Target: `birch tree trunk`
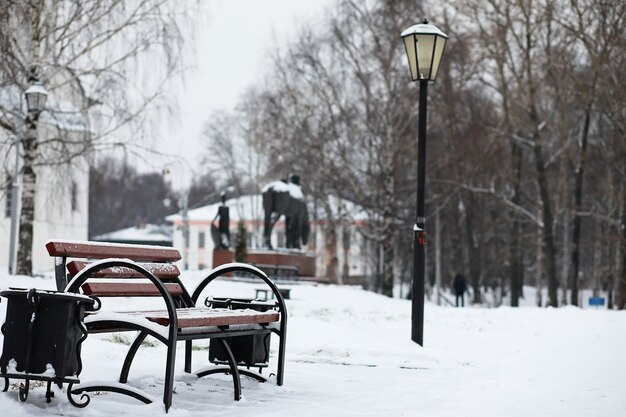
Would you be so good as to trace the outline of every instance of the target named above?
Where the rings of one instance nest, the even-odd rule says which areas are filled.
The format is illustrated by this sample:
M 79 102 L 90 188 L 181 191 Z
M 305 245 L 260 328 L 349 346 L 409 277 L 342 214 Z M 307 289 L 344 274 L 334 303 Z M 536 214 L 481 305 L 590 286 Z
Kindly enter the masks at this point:
M 480 248 L 478 244 L 474 222 L 476 210 L 476 198 L 473 194 L 469 193 L 468 194 L 466 209 L 465 224 L 467 240 L 469 273 L 469 282 L 472 288 L 473 296 L 472 303 L 478 304 L 482 303 L 481 290 L 481 281 Z
M 336 225 L 334 221 L 329 221 L 326 226 L 324 231 L 325 241 L 325 248 L 328 256 L 326 264 L 326 275 L 332 283 L 337 283 L 338 277 L 338 268 L 337 245 L 337 234 Z
M 37 121 L 29 118 L 28 123 L 27 134 L 23 141 L 22 193 L 21 194 L 21 209 L 19 225 L 17 262 L 17 266 L 16 270 L 18 275 L 32 275 L 32 258 L 33 236 L 33 228 L 35 209 L 35 201 L 36 173 L 34 169 L 34 162 L 36 157 L 37 147 Z
M 392 239 L 385 239 L 382 241 L 383 251 L 383 270 L 381 290 L 382 294 L 389 297 L 393 297 L 393 292 L 394 276 L 393 272 L 394 250 L 394 245 Z
M 21 206 L 18 239 L 18 249 L 16 263 L 16 272 L 20 275 L 32 275 L 33 224 L 34 224 L 36 185 L 35 161 L 37 156 L 38 140 L 37 126 L 39 113 L 30 113 L 26 119 L 26 134 L 23 140 L 23 156 Z M 28 81 L 31 85 L 39 82 L 40 68 L 37 66 L 40 58 L 41 37 L 42 26 L 43 16 L 43 2 L 32 4 L 32 12 L 27 15 L 26 23 L 30 32 L 30 43 L 27 50 L 26 59 L 30 60 L 27 67 L 29 71 Z

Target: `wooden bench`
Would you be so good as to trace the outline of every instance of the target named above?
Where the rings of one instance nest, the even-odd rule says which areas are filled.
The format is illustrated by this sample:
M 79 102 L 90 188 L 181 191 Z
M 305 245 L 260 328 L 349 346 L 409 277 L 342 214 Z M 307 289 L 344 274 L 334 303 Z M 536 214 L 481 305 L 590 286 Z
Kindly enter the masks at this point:
M 299 271 L 297 266 L 289 265 L 260 264 L 253 263 L 253 265 L 261 270 L 266 273 L 269 277 L 277 279 L 286 278 L 297 278 Z
M 179 277 L 180 271 L 174 263 L 182 258 L 174 248 L 151 246 L 69 241 L 50 241 L 46 245 L 49 255 L 55 258 L 55 277 L 58 290 L 73 293 L 82 293 L 95 299 L 97 306 L 86 314 L 85 324 L 89 333 L 139 331 L 123 362 L 118 383 L 70 384 L 67 390 L 68 399 L 74 406 L 83 407 L 91 401 L 85 392 L 110 391 L 125 394 L 147 403 L 152 401 L 145 393 L 126 385 L 131 365 L 142 342 L 149 335 L 167 345 L 163 402 L 167 412 L 172 402 L 176 345 L 180 340 L 185 342 L 184 372 L 191 373 L 192 357 L 192 340 L 209 339 L 219 347 L 223 360 L 213 362 L 224 365 L 195 373 L 199 377 L 219 372 L 232 375 L 235 401 L 241 398 L 240 373 L 263 382 L 267 380 L 261 373 L 261 368 L 267 364 L 238 361 L 231 348 L 233 341 L 248 338 L 261 338 L 269 344 L 269 334 L 274 332 L 279 338 L 276 379 L 278 385 L 283 385 L 287 314 L 283 296 L 274 283 L 258 268 L 242 263 L 223 264 L 209 272 L 192 293 L 188 292 Z M 240 300 L 236 310 L 228 303 L 218 308 L 208 300 L 197 303 L 203 291 L 215 278 L 231 273 L 243 273 L 263 280 L 276 299 L 272 304 Z M 160 297 L 165 303 L 165 309 L 110 312 L 101 311 L 103 297 Z M 82 402 L 77 402 L 71 395 L 79 395 Z M 258 373 L 250 370 L 251 365 L 260 369 Z M 269 346 L 266 346 L 266 361 L 269 357 Z

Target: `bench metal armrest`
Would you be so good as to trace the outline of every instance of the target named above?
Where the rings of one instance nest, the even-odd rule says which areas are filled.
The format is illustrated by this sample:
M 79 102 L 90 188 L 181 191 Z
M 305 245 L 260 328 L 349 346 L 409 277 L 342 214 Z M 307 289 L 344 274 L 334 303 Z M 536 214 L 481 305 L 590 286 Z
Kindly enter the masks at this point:
M 270 288 L 274 294 L 278 304 L 279 310 L 281 314 L 281 322 L 287 318 L 287 313 L 284 298 L 276 285 L 263 271 L 256 267 L 249 264 L 235 262 L 231 263 L 227 263 L 219 266 L 210 271 L 209 275 L 203 279 L 193 292 L 192 299 L 195 306 L 202 292 L 206 287 L 210 283 L 217 278 L 225 274 L 233 272 L 247 272 L 263 280 Z
M 178 328 L 178 322 L 174 300 L 162 281 L 156 277 L 142 266 L 131 260 L 125 259 L 118 259 L 110 258 L 94 262 L 74 276 L 65 288 L 65 292 L 73 293 L 77 293 L 83 284 L 95 273 L 101 270 L 113 267 L 126 267 L 138 272 L 153 283 L 161 295 L 166 305 L 169 319 L 169 332 L 170 340 L 175 340 L 173 336 L 175 336 Z
M 282 386 L 284 377 L 284 370 L 286 347 L 287 319 L 287 311 L 284 299 L 274 282 L 262 271 L 258 268 L 244 263 L 238 263 L 234 262 L 221 265 L 213 269 L 206 278 L 203 279 L 193 292 L 192 299 L 194 305 L 207 285 L 217 278 L 225 274 L 238 271 L 250 273 L 264 281 L 271 289 L 275 296 L 277 302 L 280 315 L 280 321 L 277 329 L 274 328 L 270 329 L 279 336 L 278 364 L 277 373 L 277 385 Z

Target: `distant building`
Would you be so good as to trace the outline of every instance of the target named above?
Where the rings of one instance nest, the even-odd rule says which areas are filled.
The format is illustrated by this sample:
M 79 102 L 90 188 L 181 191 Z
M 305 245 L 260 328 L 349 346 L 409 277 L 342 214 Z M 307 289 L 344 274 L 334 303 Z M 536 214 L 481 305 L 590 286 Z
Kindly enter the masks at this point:
M 33 272 L 53 270 L 54 266 L 53 261 L 46 252 L 45 243 L 51 239 L 86 240 L 88 235 L 89 164 L 86 153 L 72 159 L 71 164 L 54 165 L 54 163 L 34 166 L 37 176 L 33 233 L 32 264 Z M 38 130 L 39 140 L 64 137 L 70 140 L 62 152 L 75 147 L 80 151 L 83 141 L 88 141 L 91 134 L 87 115 L 84 111 L 87 107 L 82 88 L 70 71 L 63 70 L 56 73 L 47 85 L 50 93 L 48 97 L 47 110 L 42 113 L 39 119 Z M 9 240 L 11 225 L 11 199 L 18 198 L 18 222 L 20 209 L 20 195 L 12 196 L 12 186 L 15 160 L 14 135 L 7 130 L 0 128 L 0 155 L 4 156 L 0 181 L 0 206 L 2 210 L 0 218 L 0 234 L 5 237 L 0 240 L 0 265 L 4 268 L 8 268 L 9 252 Z M 5 85 L 0 99 L 7 108 L 13 108 L 15 114 L 21 114 L 23 94 L 19 89 Z M 40 146 L 41 158 L 54 162 L 58 160 L 54 150 L 48 147 Z
M 173 230 L 171 225 L 159 225 L 142 223 L 138 223 L 137 225 L 115 231 L 94 236 L 91 240 L 101 242 L 132 244 L 140 244 L 162 246 L 173 246 Z
M 332 209 L 334 218 L 340 218 L 344 220 L 332 222 L 336 226 L 333 234 L 330 230 L 330 222 L 325 220 L 326 216 L 320 208 L 310 207 L 311 233 L 308 244 L 302 249 L 316 254 L 316 267 L 317 275 L 331 278 L 332 281 L 347 283 L 360 283 L 375 274 L 378 269 L 377 246 L 371 241 L 365 239 L 359 231 L 359 227 L 367 227 L 368 217 L 364 211 L 348 201 L 332 199 Z M 194 270 L 212 267 L 212 256 L 214 245 L 211 236 L 211 224 L 215 219 L 221 202 L 188 210 L 189 232 L 189 248 L 184 248 L 183 231 L 183 219 L 181 214 L 167 215 L 166 220 L 174 224 L 173 246 L 186 256 L 188 268 Z M 243 196 L 225 201 L 230 210 L 231 250 L 234 246 L 238 221 L 243 219 L 248 233 L 248 249 L 261 249 L 263 241 L 263 208 L 261 194 Z M 271 239 L 275 248 L 285 247 L 284 217 L 273 228 Z
M 210 205 L 188 210 L 189 228 L 189 248 L 184 248 L 183 227 L 183 219 L 181 214 L 175 214 L 166 217 L 166 221 L 173 223 L 173 246 L 180 251 L 187 263 L 188 269 L 203 269 L 212 267 L 212 256 L 214 245 L 211 235 L 211 224 L 216 218 L 220 203 L 215 203 Z M 234 245 L 238 221 L 243 219 L 248 233 L 248 248 L 260 247 L 262 242 L 263 222 L 263 209 L 260 195 L 247 195 L 236 199 L 228 199 L 225 204 L 229 207 L 230 223 L 231 249 Z

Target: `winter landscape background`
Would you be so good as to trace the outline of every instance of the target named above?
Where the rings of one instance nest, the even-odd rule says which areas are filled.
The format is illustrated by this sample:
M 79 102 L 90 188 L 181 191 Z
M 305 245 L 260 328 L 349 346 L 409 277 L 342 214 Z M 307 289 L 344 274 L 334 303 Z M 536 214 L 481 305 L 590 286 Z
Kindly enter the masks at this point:
M 597 416 L 626 414 L 626 98 L 626 2 L 601 0 L 329 0 L 309 2 L 282 0 L 0 0 L 0 208 L 0 287 L 53 288 L 52 266 L 43 244 L 50 239 L 86 240 L 121 231 L 165 230 L 164 239 L 181 253 L 184 284 L 191 290 L 212 263 L 211 222 L 222 192 L 227 193 L 234 213 L 244 200 L 259 199 L 263 186 L 298 173 L 311 218 L 311 239 L 302 249 L 318 256 L 317 278 L 331 285 L 294 284 L 289 309 L 285 386 L 244 381 L 243 401 L 233 402 L 229 377 L 193 378 L 178 368 L 172 416 L 302 415 L 405 416 Z M 416 216 L 417 150 L 419 85 L 411 81 L 400 33 L 425 18 L 449 36 L 437 79 L 428 89 L 426 181 L 426 302 L 424 348 L 410 341 L 410 304 Z M 34 387 L 27 402 L 19 404 L 14 384 L 0 396 L 1 416 L 151 416 L 165 413 L 159 402 L 146 406 L 114 394 L 94 395 L 87 409 L 72 408 L 59 389 L 53 402 L 46 405 L 42 386 Z M 114 380 L 129 339 L 123 335 L 90 335 L 83 349 L 83 380 Z M 164 348 L 147 342 L 131 371 L 131 384 L 160 397 Z M 245 249 L 261 249 L 259 212 L 230 223 L 232 237 Z M 451 280 L 459 273 L 468 278 L 467 308 L 451 308 L 437 293 L 449 297 Z M 227 280 L 216 287 L 227 296 L 252 297 L 256 284 Z M 48 95 L 41 108 L 27 106 L 26 92 Z M 206 343 L 197 342 L 196 365 L 207 357 Z M 590 296 L 603 298 L 599 310 L 588 307 Z M 4 318 L 7 300 L 0 300 L 0 321 Z M 130 305 L 126 299 L 105 308 Z

